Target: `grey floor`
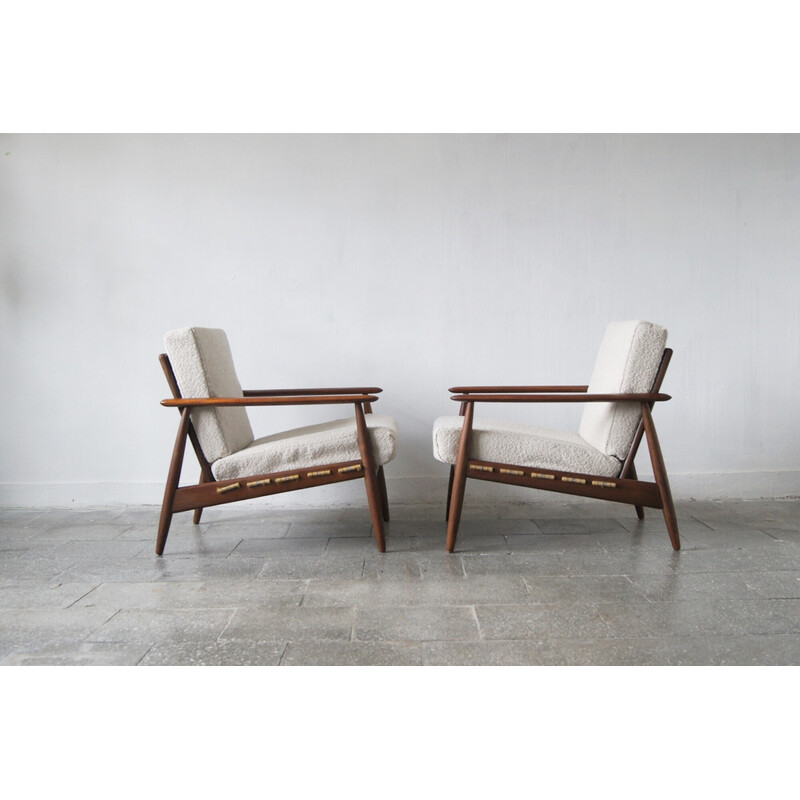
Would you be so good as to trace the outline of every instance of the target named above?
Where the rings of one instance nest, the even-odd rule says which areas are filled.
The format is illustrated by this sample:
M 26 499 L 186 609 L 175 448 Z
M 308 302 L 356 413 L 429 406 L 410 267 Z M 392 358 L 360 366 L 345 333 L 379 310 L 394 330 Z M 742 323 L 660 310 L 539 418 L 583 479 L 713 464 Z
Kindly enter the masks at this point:
M 377 553 L 366 508 L 291 511 L 246 504 L 206 510 L 202 524 L 193 527 L 190 514 L 176 515 L 163 558 L 153 555 L 157 507 L 76 510 L 0 510 L 0 665 L 795 665 L 800 663 L 800 499 L 743 502 L 682 502 L 677 507 L 683 542 L 680 554 L 671 549 L 660 513 L 651 510 L 642 524 L 631 507 L 592 501 L 466 506 L 456 554 L 445 553 L 442 508 L 394 506 L 385 555 Z

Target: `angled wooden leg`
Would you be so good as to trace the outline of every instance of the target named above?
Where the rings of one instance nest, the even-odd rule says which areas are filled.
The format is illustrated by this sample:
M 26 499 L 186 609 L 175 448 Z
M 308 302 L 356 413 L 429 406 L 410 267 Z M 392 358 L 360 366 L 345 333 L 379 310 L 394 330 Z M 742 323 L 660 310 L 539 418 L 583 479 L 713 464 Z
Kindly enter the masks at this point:
M 464 497 L 467 474 L 467 465 L 473 420 L 474 403 L 469 402 L 466 409 L 459 444 L 453 479 L 452 494 L 450 498 L 446 548 L 448 552 L 453 552 L 456 540 Z
M 156 555 L 162 556 L 171 521 L 174 498 L 179 483 L 190 419 L 190 409 L 187 407 L 182 410 L 180 423 L 174 446 L 173 453 L 166 484 L 157 536 Z
M 387 522 L 390 521 L 390 516 L 387 489 L 383 465 L 377 469 L 377 479 L 380 495 L 383 520 Z
M 656 483 L 658 487 L 662 502 L 665 521 L 672 545 L 674 550 L 680 550 L 680 540 L 677 520 L 667 474 L 659 442 L 648 403 L 642 403 L 642 416 Z
M 450 471 L 446 503 L 446 511 L 445 520 L 449 522 L 450 509 L 453 485 L 454 478 L 455 466 L 451 466 Z M 466 408 L 466 402 L 460 403 L 459 416 L 464 416 Z
M 631 463 L 628 473 L 627 477 L 633 480 L 638 480 L 637 475 L 635 467 L 633 463 Z M 645 516 L 644 507 L 636 504 L 635 509 L 639 520 L 644 520 Z
M 367 495 L 375 538 L 380 552 L 385 552 L 385 535 L 384 531 L 380 489 L 372 455 L 371 442 L 365 419 L 363 410 L 360 404 L 355 403 L 355 412 L 359 446 L 363 466 Z
M 455 466 L 451 464 L 450 470 L 448 488 L 447 492 L 446 507 L 446 511 L 445 520 L 449 521 L 452 494 L 454 479 Z

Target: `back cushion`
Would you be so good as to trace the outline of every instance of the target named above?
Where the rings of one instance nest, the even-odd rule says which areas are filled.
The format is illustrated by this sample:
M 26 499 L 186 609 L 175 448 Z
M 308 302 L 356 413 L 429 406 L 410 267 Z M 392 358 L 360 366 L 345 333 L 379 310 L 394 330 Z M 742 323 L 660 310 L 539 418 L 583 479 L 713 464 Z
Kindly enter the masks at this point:
M 181 394 L 185 397 L 243 397 L 242 388 L 236 374 L 227 337 L 223 330 L 193 327 L 168 332 L 165 336 L 165 345 Z M 245 407 L 227 407 L 223 408 L 198 408 L 191 412 L 192 421 L 206 459 L 212 463 L 220 458 L 228 456 L 248 446 L 254 438 Z
M 646 321 L 612 322 L 607 328 L 602 341 L 588 389 L 588 393 L 645 393 L 650 391 L 659 368 L 667 338 L 667 330 Z M 612 455 L 622 460 L 627 458 L 641 416 L 640 403 L 621 402 L 617 403 L 586 403 L 579 431 L 580 436 L 591 445 L 607 455 Z

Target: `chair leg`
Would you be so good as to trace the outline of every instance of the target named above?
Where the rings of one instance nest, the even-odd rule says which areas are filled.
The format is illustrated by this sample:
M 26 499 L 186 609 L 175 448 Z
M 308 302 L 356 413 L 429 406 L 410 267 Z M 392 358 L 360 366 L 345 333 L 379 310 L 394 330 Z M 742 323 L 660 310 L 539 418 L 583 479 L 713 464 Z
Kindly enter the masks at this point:
M 454 478 L 455 466 L 451 464 L 450 470 L 448 488 L 447 492 L 445 521 L 449 521 L 450 510 L 453 486 Z
M 465 412 L 456 463 L 453 471 L 452 492 L 449 499 L 448 508 L 448 519 L 446 548 L 448 552 L 453 552 L 455 545 L 460 519 L 465 491 L 465 487 L 467 475 L 467 463 L 469 456 L 469 448 L 472 428 L 474 404 L 469 402 Z
M 190 418 L 190 412 L 188 407 L 183 409 L 174 448 L 166 484 L 157 536 L 156 553 L 160 557 L 163 553 L 171 522 L 173 505 L 180 478 Z
M 355 413 L 359 446 L 364 472 L 365 485 L 375 538 L 380 552 L 385 552 L 385 535 L 383 523 L 382 504 L 377 472 L 374 468 L 369 432 L 367 428 L 363 410 L 360 404 L 355 404 Z
M 663 506 L 663 513 L 668 533 L 674 550 L 679 551 L 681 546 L 677 520 L 675 512 L 671 491 L 662 453 L 648 404 L 642 404 L 642 414 L 646 436 L 651 457 L 655 480 L 659 490 Z
M 377 469 L 377 480 L 380 493 L 381 504 L 383 520 L 387 522 L 390 521 L 390 517 L 387 488 L 383 466 L 382 466 Z
M 636 469 L 633 463 L 631 463 L 628 473 L 627 477 L 633 480 L 637 480 L 637 474 Z M 644 520 L 645 516 L 644 507 L 636 504 L 635 509 L 639 520 Z

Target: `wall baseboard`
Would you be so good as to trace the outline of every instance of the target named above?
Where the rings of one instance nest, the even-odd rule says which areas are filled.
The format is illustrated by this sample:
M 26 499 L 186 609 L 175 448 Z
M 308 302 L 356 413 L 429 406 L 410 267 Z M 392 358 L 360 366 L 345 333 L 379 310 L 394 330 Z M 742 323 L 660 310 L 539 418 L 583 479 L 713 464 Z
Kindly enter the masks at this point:
M 160 505 L 163 493 L 163 484 L 152 482 L 85 482 L 81 483 L 0 483 L 0 508 L 43 508 Z M 669 477 L 675 500 L 740 499 L 800 497 L 800 470 L 783 471 L 674 474 Z M 294 492 L 250 501 L 275 507 L 304 508 L 366 506 L 366 499 L 362 482 L 351 482 L 299 492 Z M 413 505 L 427 505 L 444 504 L 448 477 L 437 475 L 429 477 L 386 477 L 390 504 Z M 564 495 L 531 491 L 479 481 L 469 481 L 465 502 L 574 502 L 582 499 Z M 652 479 L 645 474 L 641 474 L 642 479 Z

